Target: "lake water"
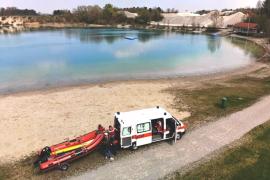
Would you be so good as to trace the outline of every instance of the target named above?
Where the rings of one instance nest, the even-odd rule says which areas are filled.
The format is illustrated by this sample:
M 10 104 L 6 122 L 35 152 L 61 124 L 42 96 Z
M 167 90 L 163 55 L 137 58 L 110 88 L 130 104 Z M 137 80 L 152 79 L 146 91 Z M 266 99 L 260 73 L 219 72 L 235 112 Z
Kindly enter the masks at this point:
M 3 93 L 52 87 L 118 80 L 141 79 L 152 79 L 165 77 L 184 76 L 206 74 L 229 70 L 247 65 L 254 61 L 257 55 L 248 49 L 254 50 L 255 45 L 249 42 L 237 39 L 217 37 L 213 36 L 158 32 L 159 31 L 133 30 L 109 29 L 66 29 L 64 30 L 52 30 L 32 31 L 16 34 L 0 35 L 0 93 Z M 125 39 L 127 36 L 138 38 L 134 40 Z

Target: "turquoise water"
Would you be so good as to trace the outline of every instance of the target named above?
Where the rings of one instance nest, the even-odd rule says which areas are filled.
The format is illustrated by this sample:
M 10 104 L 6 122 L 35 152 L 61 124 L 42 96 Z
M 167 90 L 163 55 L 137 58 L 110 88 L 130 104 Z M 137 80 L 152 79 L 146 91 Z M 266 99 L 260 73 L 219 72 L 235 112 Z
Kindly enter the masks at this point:
M 212 73 L 242 67 L 252 62 L 255 58 L 253 54 L 245 49 L 245 44 L 249 42 L 242 41 L 241 45 L 234 43 L 232 39 L 202 35 L 192 35 L 172 33 L 165 33 L 156 31 L 136 30 L 106 29 L 67 29 L 63 30 L 49 30 L 24 32 L 19 34 L 0 35 L 0 93 L 28 90 L 52 87 L 118 80 L 141 79 L 150 79 L 177 76 L 186 76 Z M 124 38 L 125 36 L 139 38 L 134 40 L 128 40 Z

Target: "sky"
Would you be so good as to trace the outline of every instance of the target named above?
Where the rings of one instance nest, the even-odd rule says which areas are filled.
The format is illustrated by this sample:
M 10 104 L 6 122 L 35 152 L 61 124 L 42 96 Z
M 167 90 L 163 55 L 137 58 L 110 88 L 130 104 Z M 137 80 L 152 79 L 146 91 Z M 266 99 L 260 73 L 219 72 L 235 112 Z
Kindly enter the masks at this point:
M 105 4 L 110 3 L 114 5 L 114 6 L 121 7 L 145 6 L 150 7 L 155 7 L 159 6 L 165 10 L 168 8 L 173 8 L 177 9 L 181 12 L 187 11 L 192 12 L 203 9 L 216 9 L 233 8 L 231 9 L 242 7 L 255 7 L 258 0 L 0 0 L 0 7 L 10 7 L 10 6 L 24 9 L 28 8 L 29 9 L 34 9 L 39 12 L 44 13 L 52 13 L 53 10 L 58 9 L 69 9 L 71 10 L 76 7 L 80 5 L 100 5 L 102 8 Z

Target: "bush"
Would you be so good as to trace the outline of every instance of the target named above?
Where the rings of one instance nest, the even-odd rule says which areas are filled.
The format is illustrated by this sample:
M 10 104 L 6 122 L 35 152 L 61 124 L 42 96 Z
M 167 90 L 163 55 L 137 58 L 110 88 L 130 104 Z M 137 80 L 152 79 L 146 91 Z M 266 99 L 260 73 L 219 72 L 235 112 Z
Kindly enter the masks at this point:
M 215 27 L 207 27 L 206 30 L 206 32 L 211 33 L 215 33 L 219 31 L 219 29 Z

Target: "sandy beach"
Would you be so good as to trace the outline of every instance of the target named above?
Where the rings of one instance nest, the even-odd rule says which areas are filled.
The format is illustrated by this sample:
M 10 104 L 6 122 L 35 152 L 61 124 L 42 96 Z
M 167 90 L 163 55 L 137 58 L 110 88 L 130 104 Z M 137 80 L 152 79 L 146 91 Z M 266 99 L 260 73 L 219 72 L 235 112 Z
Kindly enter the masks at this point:
M 100 124 L 107 126 L 113 123 L 114 113 L 120 111 L 127 111 L 145 108 L 154 107 L 158 105 L 163 107 L 176 117 L 182 119 L 190 116 L 190 112 L 179 112 L 173 107 L 174 99 L 174 95 L 165 90 L 171 88 L 178 87 L 192 88 L 200 85 L 200 83 L 211 80 L 226 79 L 234 75 L 246 73 L 256 70 L 262 66 L 259 62 L 236 71 L 223 73 L 212 75 L 208 75 L 201 77 L 179 78 L 164 80 L 154 80 L 128 81 L 73 87 L 69 87 L 30 92 L 24 92 L 10 95 L 0 96 L 1 121 L 0 126 L 2 140 L 2 146 L 0 146 L 0 155 L 1 163 L 17 160 L 36 152 L 46 146 L 61 142 L 69 138 L 73 138 L 93 130 Z
M 189 113 L 180 113 L 172 108 L 173 96 L 162 91 L 171 86 L 169 83 L 130 82 L 128 83 L 111 83 L 103 85 L 97 85 L 89 87 L 83 87 L 73 88 L 57 91 L 37 93 L 29 93 L 16 95 L 12 95 L 0 98 L 1 120 L 0 128 L 2 140 L 0 148 L 0 158 L 3 162 L 13 160 L 19 159 L 36 151 L 45 146 L 63 141 L 67 138 L 72 138 L 83 134 L 95 129 L 100 122 L 105 126 L 112 124 L 115 111 L 126 111 L 143 108 L 153 107 L 159 105 L 167 109 L 178 118 L 183 118 L 189 115 Z

